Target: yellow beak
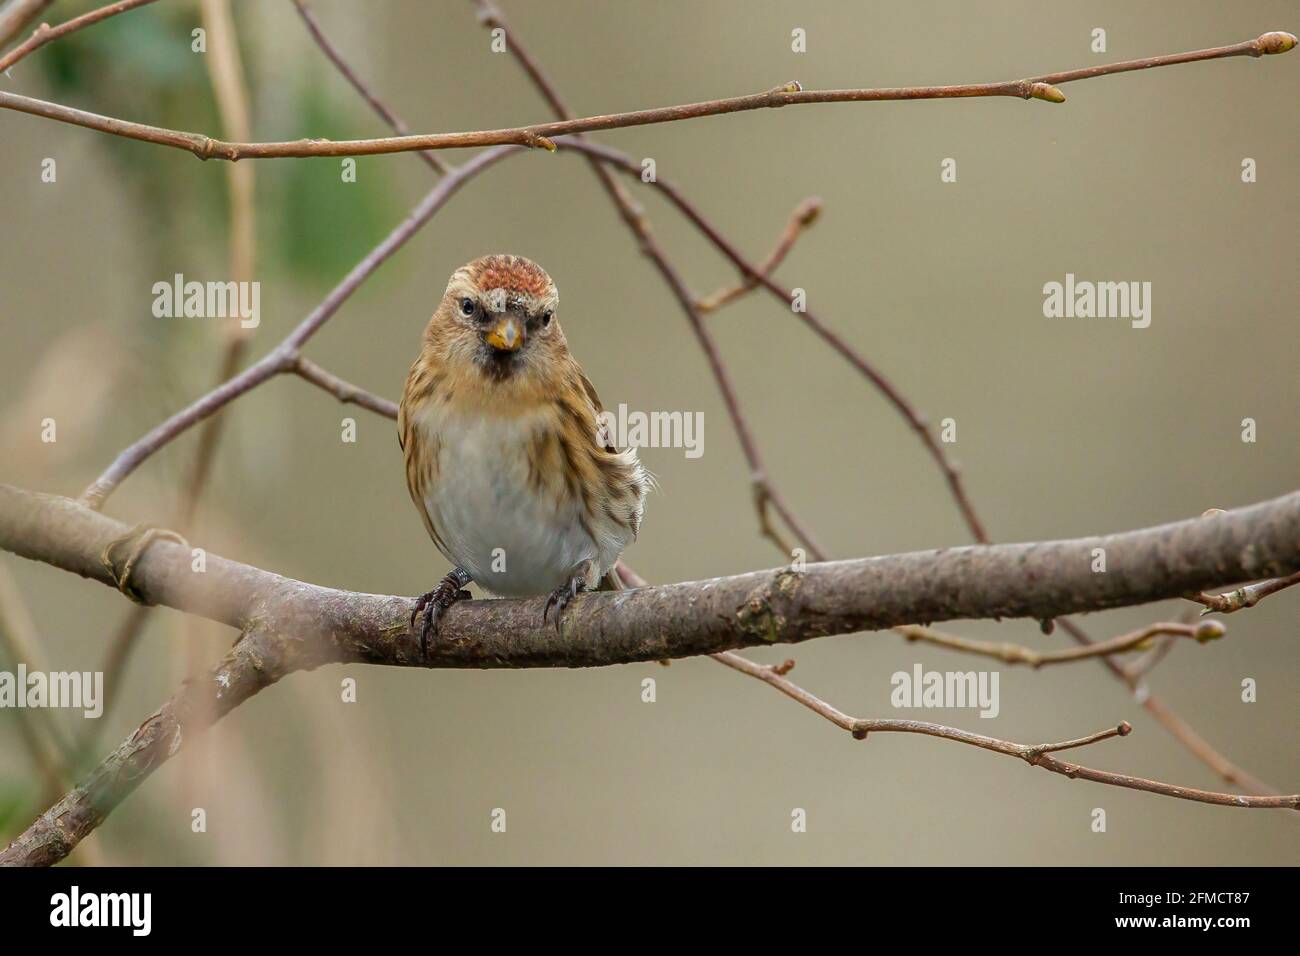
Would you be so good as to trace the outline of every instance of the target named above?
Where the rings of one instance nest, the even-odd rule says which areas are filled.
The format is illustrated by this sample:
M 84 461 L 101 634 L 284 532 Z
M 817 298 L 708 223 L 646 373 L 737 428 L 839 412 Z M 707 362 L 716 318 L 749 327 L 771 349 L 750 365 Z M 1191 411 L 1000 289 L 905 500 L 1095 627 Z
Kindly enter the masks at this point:
M 487 343 L 496 350 L 506 352 L 516 352 L 524 343 L 524 329 L 521 323 L 514 317 L 509 314 L 501 318 L 489 333 L 486 338 Z

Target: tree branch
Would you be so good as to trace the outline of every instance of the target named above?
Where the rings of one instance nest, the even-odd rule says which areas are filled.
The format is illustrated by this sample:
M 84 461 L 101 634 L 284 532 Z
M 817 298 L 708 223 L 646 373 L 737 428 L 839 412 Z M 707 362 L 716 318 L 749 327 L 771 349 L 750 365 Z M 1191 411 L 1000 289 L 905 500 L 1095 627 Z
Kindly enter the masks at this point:
M 809 311 L 795 314 L 874 385 L 909 424 L 943 474 L 951 494 L 976 542 L 991 542 L 971 502 L 956 464 L 951 461 L 929 430 L 926 419 L 879 370 Z M 1241 768 L 1216 750 L 1157 696 L 1148 692 L 1139 697 L 1142 706 L 1177 740 L 1225 781 L 1259 792 L 1276 792 L 1273 788 Z M 792 294 L 742 255 L 672 182 L 660 177 L 652 184 L 735 265 L 744 277 L 756 277 L 760 285 L 787 304 Z M 640 167 L 627 155 L 592 141 L 557 140 L 560 149 L 575 149 L 597 156 L 639 180 Z M 761 531 L 787 554 L 791 551 L 771 526 L 761 488 L 755 488 Z M 1053 620 L 1083 646 L 1094 644 L 1085 631 L 1067 616 Z M 1136 682 L 1128 678 L 1120 665 L 1106 655 L 1098 658 L 1112 675 L 1136 690 Z M 800 535 L 812 555 L 823 558 L 813 542 Z
M 77 787 L 70 791 L 0 852 L 0 866 L 51 866 L 64 858 L 104 820 L 106 816 L 150 774 L 179 751 L 183 744 L 234 708 L 299 665 L 289 656 L 295 645 L 274 639 L 256 630 L 244 635 L 204 680 L 185 682 L 180 691 L 149 717 Z
M 1222 613 L 1232 613 L 1238 610 L 1255 606 L 1262 599 L 1287 588 L 1300 584 L 1300 573 L 1286 577 L 1267 580 L 1244 586 L 1228 593 L 1214 595 L 1203 593 L 1199 594 L 1193 599 L 1205 605 L 1202 615 L 1215 612 Z
M 1043 652 L 1016 644 L 979 641 L 937 632 L 929 628 L 912 625 L 902 626 L 894 629 L 910 641 L 922 641 L 951 649 L 996 659 L 1011 665 L 1024 664 L 1036 669 L 1048 665 L 1066 663 L 1134 650 L 1144 646 L 1153 636 L 1168 635 L 1190 638 L 1202 643 L 1222 637 L 1227 632 L 1219 622 L 1203 622 L 1200 626 L 1173 622 L 1152 624 L 1132 632 L 1102 641 L 1060 650 Z
M 686 605 L 693 612 L 698 602 L 712 609 L 716 593 L 708 593 L 706 601 L 693 597 L 687 603 L 678 592 L 683 588 L 702 588 L 706 592 L 720 589 L 725 600 L 743 599 L 742 603 L 734 607 L 734 621 L 721 614 L 725 627 L 719 631 L 715 622 L 713 631 L 689 619 L 690 632 L 678 648 L 679 654 L 670 654 L 656 648 L 651 655 L 652 659 L 701 652 L 680 649 L 689 646 L 691 640 L 709 642 L 719 637 L 739 641 L 725 646 L 746 646 L 747 643 L 808 639 L 825 633 L 843 633 L 837 630 L 826 630 L 826 626 L 851 628 L 884 626 L 866 622 L 875 620 L 878 608 L 866 609 L 836 606 L 832 599 L 837 595 L 837 590 L 821 579 L 825 569 L 834 569 L 834 574 L 839 575 L 845 566 L 927 557 L 936 560 L 968 552 L 980 552 L 980 562 L 991 552 L 997 552 L 999 560 L 1007 557 L 1006 549 L 1028 548 L 1030 551 L 1021 558 L 1021 564 L 1002 566 L 1000 578 L 1012 578 L 1016 573 L 1025 573 L 1026 566 L 1030 567 L 1026 578 L 1033 581 L 1034 563 L 1028 560 L 1034 548 L 1078 545 L 1080 542 L 1051 542 L 1049 545 L 1000 546 L 992 549 L 970 549 L 873 559 L 870 562 L 837 562 L 835 565 L 818 565 L 801 574 L 788 569 L 705 582 L 702 585 L 673 585 L 668 588 L 647 589 L 646 594 L 656 595 L 647 606 L 641 593 L 597 596 L 607 600 L 595 604 L 584 598 L 576 602 L 572 613 L 565 620 L 571 629 L 576 623 L 580 632 L 579 641 L 593 641 L 597 634 L 602 642 L 607 637 L 603 628 L 612 626 L 605 616 L 618 618 L 612 625 L 624 649 L 631 648 L 635 653 L 644 648 L 646 641 L 675 641 L 677 636 L 660 633 L 653 626 L 656 611 L 664 616 L 660 620 L 673 620 L 674 615 L 682 619 Z M 240 585 L 261 584 L 266 590 L 245 595 L 244 613 L 247 615 L 237 625 L 247 632 L 245 637 L 208 682 L 226 689 L 232 680 L 249 690 L 228 706 L 238 701 L 290 671 L 333 660 L 360 660 L 374 663 L 415 664 L 409 659 L 409 634 L 406 634 L 405 614 L 409 612 L 409 603 L 402 598 L 385 598 L 372 595 L 347 594 L 287 580 L 234 562 L 224 562 L 228 573 L 241 569 L 252 577 L 238 580 Z M 784 105 L 785 102 L 842 102 L 847 100 L 931 98 L 935 96 L 1029 95 L 1056 100 L 1060 92 L 1036 84 L 1027 89 L 1023 85 L 1033 81 L 1021 81 L 1020 92 L 994 91 L 993 86 L 1009 86 L 1010 84 L 986 84 L 985 87 L 958 87 L 913 88 L 909 90 L 805 92 L 799 90 L 796 83 L 754 97 L 739 97 L 665 110 L 649 110 L 609 117 L 593 117 L 584 120 L 569 119 L 557 98 L 553 98 L 553 90 L 548 90 L 543 79 L 542 88 L 562 117 L 559 123 L 545 124 L 545 127 L 523 127 L 504 131 L 487 131 L 486 133 L 440 134 L 444 137 L 473 136 L 491 136 L 495 134 L 517 134 L 520 138 L 502 142 L 517 142 L 519 145 L 554 148 L 546 133 L 538 131 L 568 124 L 577 129 L 582 124 L 596 121 L 615 121 L 612 125 L 585 128 L 614 128 L 628 125 L 662 122 L 739 110 Z M 353 274 L 279 346 L 257 364 L 270 363 L 244 387 L 218 395 L 220 388 L 167 422 L 160 429 L 175 425 L 175 431 L 145 449 L 138 459 L 97 494 L 97 486 L 124 461 L 121 456 L 99 481 L 86 491 L 86 501 L 98 505 L 106 494 L 145 457 L 172 437 L 227 403 L 229 400 L 278 373 L 293 372 L 342 400 L 354 402 L 379 413 L 392 416 L 392 403 L 350 385 L 306 359 L 299 352 L 300 345 L 341 304 L 342 298 L 295 343 L 292 340 L 341 289 Z M 555 638 L 559 643 L 551 649 L 554 657 L 546 658 L 547 651 L 535 647 L 538 635 L 533 634 L 526 645 L 521 638 L 512 644 L 509 640 L 495 653 L 490 646 L 499 635 L 495 632 L 503 623 L 523 634 L 537 627 L 530 610 L 525 610 L 531 602 L 491 602 L 496 605 L 517 605 L 502 612 L 508 616 L 504 621 L 466 622 L 467 633 L 458 638 L 453 630 L 453 616 L 450 614 L 443 631 L 450 640 L 461 642 L 454 649 L 458 653 L 448 654 L 445 660 L 425 661 L 429 666 L 552 666 L 558 664 L 570 666 L 590 666 L 594 664 L 617 662 L 611 660 L 587 660 L 583 655 L 592 651 L 579 647 L 575 658 L 568 647 L 566 638 Z M 1203 794 L 1211 798 L 1207 801 L 1241 806 L 1295 806 L 1297 797 L 1275 798 L 1271 803 L 1259 803 L 1270 798 L 1238 797 L 1226 794 L 1207 794 L 1205 791 L 1188 791 L 1140 778 L 1128 778 L 1065 763 L 1046 756 L 1048 752 L 1093 742 L 1126 732 L 1126 726 L 1060 744 L 1046 744 L 1033 746 L 987 738 L 950 728 L 939 728 L 950 733 L 933 734 L 1021 757 L 1032 764 L 1039 764 L 1069 776 L 1083 776 L 1086 779 L 1132 787 L 1190 799 L 1203 799 L 1191 794 Z M 115 584 L 125 592 L 151 599 L 148 578 L 152 573 L 160 580 L 153 583 L 165 593 L 169 587 L 178 588 L 178 593 L 189 594 L 182 581 L 188 571 L 187 552 L 177 551 L 171 579 L 165 566 L 155 571 L 149 569 L 158 560 L 166 560 L 167 552 L 182 546 L 163 540 L 151 543 L 151 538 L 140 531 L 121 533 L 124 529 L 112 521 L 119 533 L 106 541 L 100 554 L 101 570 L 107 576 L 107 581 Z M 187 729 L 191 731 L 198 718 L 188 711 L 189 696 L 193 696 L 188 686 L 121 748 L 95 774 L 103 772 L 114 778 L 120 772 L 127 770 L 130 780 L 125 792 L 128 792 L 140 778 L 179 747 L 181 723 L 176 721 L 173 728 L 167 709 L 187 714 Z M 1267 34 L 1256 40 L 1234 46 L 1080 70 L 1038 78 L 1044 83 L 1065 82 L 1107 74 L 1224 56 L 1250 55 L 1259 56 L 1265 53 L 1278 53 L 1293 48 L 1296 39 L 1287 34 Z M 104 799 L 107 792 L 110 795 L 118 789 L 115 782 L 107 791 L 96 787 L 96 777 L 85 788 L 80 788 L 34 825 L 25 837 L 40 829 L 42 822 L 49 818 L 50 827 L 45 834 L 54 841 L 46 846 L 60 843 L 66 820 L 88 822 L 87 832 L 103 818 L 100 807 L 113 805 Z M 1261 558 L 1242 550 L 1239 563 L 1244 562 L 1255 566 L 1255 573 L 1226 578 L 1222 575 L 1225 565 L 1222 562 L 1214 568 L 1213 586 L 1222 586 L 1225 581 L 1283 573 L 1277 569 L 1291 567 L 1297 561 L 1291 549 L 1297 548 L 1294 520 L 1297 512 L 1295 495 L 1234 513 L 1234 517 L 1257 509 L 1280 508 L 1280 520 L 1291 522 L 1290 540 L 1281 542 L 1275 556 Z M 687 289 L 650 237 L 639 211 L 629 200 L 621 204 L 624 216 L 641 242 L 643 247 L 663 272 L 674 292 L 681 299 L 699 334 L 708 335 L 699 324 L 698 312 Z M 299 0 L 294 0 L 306 22 L 328 56 L 383 116 L 384 109 L 336 56 L 330 56 L 331 48 Z M 917 728 L 937 726 L 912 721 L 852 721 L 854 733 L 861 736 L 873 729 L 929 733 Z M 793 517 L 774 496 L 769 486 L 758 481 L 754 485 L 761 520 L 766 523 L 766 509 L 770 502 L 787 522 L 807 540 L 795 523 Z M 192 139 L 188 146 L 175 142 L 166 145 L 188 147 L 201 155 L 214 155 L 212 150 L 218 146 L 282 147 L 301 144 L 222 144 L 196 134 L 157 131 L 179 137 L 194 137 L 202 142 L 195 143 Z M 1068 601 L 1087 600 L 1084 591 L 1101 602 L 1098 606 L 1119 606 L 1119 604 L 1132 603 L 1127 597 L 1120 596 L 1117 604 L 1107 602 L 1117 600 L 1114 589 L 1102 589 L 1095 593 L 1066 583 L 1066 593 L 1058 595 Z M 767 285 L 775 294 L 780 292 L 767 276 L 774 263 L 756 269 L 741 264 L 742 286 Z M 266 155 L 357 155 L 367 152 L 399 151 L 398 149 L 341 149 L 350 143 L 323 144 L 328 148 L 317 153 L 267 153 Z M 1074 652 L 1056 652 L 1073 656 L 1062 660 L 1112 653 L 1122 648 L 1115 644 L 1133 637 L 1131 634 L 1094 646 L 1096 650 L 1082 649 Z M 1165 575 L 1211 573 L 1211 568 L 1188 569 L 1184 564 L 1178 564 L 1178 547 L 1174 547 L 1175 566 L 1161 566 L 1156 573 L 1157 578 Z M 906 583 L 923 590 L 926 583 L 924 576 L 913 567 L 886 568 L 887 574 L 904 573 L 907 577 Z M 910 617 L 909 620 L 940 620 L 952 607 L 932 594 L 922 596 L 919 606 L 924 608 L 928 600 L 946 609 L 939 616 L 929 613 Z M 215 601 L 213 607 L 229 609 L 240 605 L 228 595 L 200 592 L 193 597 Z M 400 618 L 385 625 L 375 634 L 368 627 L 382 622 L 393 601 L 405 604 Z M 350 605 L 359 601 L 363 618 L 373 615 L 364 621 L 367 626 L 355 635 L 346 628 L 335 630 L 340 623 L 358 624 L 352 613 L 359 609 Z M 861 570 L 856 568 L 849 573 L 849 580 L 838 582 L 841 587 L 851 583 L 878 584 L 870 576 L 861 577 Z M 632 602 L 632 620 L 627 622 L 632 629 L 641 628 L 643 632 L 635 635 L 622 634 L 626 602 Z M 1126 536 L 1110 536 L 1113 539 L 1179 529 L 1191 524 L 1182 522 L 1159 529 L 1147 529 L 1147 532 L 1131 532 Z M 1053 554 L 1052 574 L 1069 578 L 1060 562 L 1066 558 L 1063 554 Z M 715 375 L 724 388 L 724 396 L 734 400 L 734 395 L 727 393 L 727 379 L 721 366 L 714 362 Z M 609 178 L 602 167 L 595 166 L 617 200 L 622 190 Z M 353 142 L 370 145 L 406 138 L 408 140 L 429 139 L 430 137 L 391 137 L 390 140 L 367 140 Z M 80 114 L 80 111 L 67 111 L 81 116 L 134 128 L 137 124 L 123 124 L 105 117 L 93 117 L 93 114 Z M 19 495 L 31 495 L 16 489 L 0 488 L 0 506 L 6 503 L 9 491 Z M 216 396 L 218 404 L 194 417 L 191 413 Z M 125 456 L 157 436 L 159 428 L 122 454 Z M 1171 556 L 1149 541 L 1147 545 L 1156 549 L 1146 559 Z M 776 96 L 796 97 L 782 102 L 758 102 L 758 98 Z M 112 520 L 78 507 L 76 511 L 106 523 Z M 469 656 L 462 656 L 459 652 L 466 650 L 464 645 L 478 641 L 489 646 L 469 649 Z M 618 616 L 602 615 L 609 603 L 619 604 Z M 743 416 L 735 417 L 743 445 L 746 441 Z M 809 627 L 802 619 L 793 621 L 787 616 L 787 612 L 812 617 Z M 751 589 L 743 594 L 733 590 L 741 579 L 754 579 L 743 584 Z M 732 103 L 730 107 L 695 113 L 690 110 Z M 168 752 L 159 759 L 156 752 L 159 742 L 167 742 Z M 993 582 L 992 598 L 1002 593 L 999 591 L 1008 581 Z M 5 529 L 5 509 L 0 507 L 0 539 Z M 110 7 L 130 8 L 148 0 L 110 5 Z M 924 431 L 924 425 L 915 413 L 910 414 L 914 426 Z M 744 661 L 726 650 L 712 655 L 720 659 L 728 656 Z M 95 12 L 105 16 L 121 11 L 107 7 Z M 961 494 L 957 495 L 967 512 L 968 523 L 974 519 Z M 454 617 L 460 621 L 462 613 L 474 610 L 474 606 L 484 602 L 474 602 Z M 590 609 L 581 620 L 576 612 L 580 605 Z M 980 540 L 985 539 L 977 521 L 972 526 Z M 886 395 L 893 393 L 887 382 L 879 383 Z M 963 570 L 959 567 L 947 569 L 960 579 Z M 77 508 L 65 499 L 44 499 Z M 1029 599 L 1022 594 L 1018 596 L 1029 600 L 1045 600 L 1047 596 L 1040 594 Z M 1139 569 L 1147 565 L 1133 564 L 1133 575 L 1138 576 Z M 401 119 L 385 116 L 400 129 Z M 709 355 L 707 339 L 702 336 L 701 343 Z M 956 470 L 946 470 L 952 484 Z M 826 624 L 821 615 L 828 612 L 831 625 Z M 494 631 L 484 643 L 484 629 Z M 422 147 L 408 144 L 400 149 L 416 149 Z M 42 104 L 53 109 L 66 110 L 53 104 Z M 302 141 L 320 147 L 320 141 Z M 663 118 L 650 118 L 652 114 L 665 114 Z M 7 858 L 9 851 L 0 856 L 0 863 Z M 666 115 L 673 111 L 683 111 L 681 115 Z M 755 274 L 751 283 L 746 270 Z M 753 100 L 753 105 L 734 105 Z M 1085 560 L 1078 566 L 1086 569 L 1088 562 Z M 814 601 L 812 605 L 803 603 L 811 597 Z M 777 262 L 783 252 L 778 246 Z M 752 467 L 758 460 L 756 457 L 750 459 Z M 161 730 L 148 730 L 151 726 L 164 728 Z M 827 339 L 833 346 L 837 337 Z M 17 99 L 39 104 L 24 97 Z M 1112 573 L 1116 570 L 1111 554 Z M 431 148 L 446 148 L 454 143 Z M 221 156 L 230 159 L 240 158 L 238 156 Z M 746 661 L 747 665 L 757 668 L 759 666 Z M 247 680 L 239 680 L 240 675 L 248 676 Z M 863 94 L 899 94 L 899 95 L 863 95 Z M 365 260 L 353 272 L 367 264 Z M 1008 613 L 1004 611 L 992 612 L 999 615 Z M 1058 767 L 1049 766 L 1044 761 L 1058 765 Z M 940 462 L 946 466 L 940 451 Z M 766 669 L 780 677 L 776 670 Z M 8 105 L 0 99 L 0 107 Z M 811 588 L 806 589 L 812 575 Z M 779 545 L 779 536 L 772 532 Z M 361 275 L 356 285 L 366 277 Z M 351 293 L 349 288 L 341 298 Z M 215 692 L 219 699 L 223 691 Z M 864 374 L 872 375 L 865 367 Z M 967 616 L 960 612 L 953 616 Z M 522 58 L 527 68 L 527 57 Z M 815 319 L 810 324 L 817 328 Z M 518 45 L 511 43 L 512 51 Z M 1081 605 L 1080 610 L 1091 608 Z M 757 466 L 761 478 L 761 465 Z M 853 616 L 866 614 L 866 618 Z M 121 129 L 105 131 L 122 132 Z M 954 491 L 959 491 L 959 486 L 954 486 Z M 149 127 L 137 127 L 142 129 L 154 129 Z M 340 147 L 340 151 L 328 151 Z M 258 366 L 249 369 L 253 373 Z M 241 653 L 249 659 L 241 659 Z M 901 407 L 909 409 L 904 402 Z M 1087 539 L 1088 541 L 1109 539 Z M 726 638 L 724 632 L 732 634 Z
M 304 356 L 298 355 L 289 370 L 309 382 L 330 393 L 341 402 L 355 404 L 393 420 L 397 418 L 398 407 L 396 403 L 367 391 L 334 375 Z
M 374 94 L 368 85 L 364 83 L 325 34 L 317 19 L 304 0 L 291 0 L 311 35 L 324 54 L 344 78 L 362 97 L 376 114 L 400 135 L 410 135 L 410 126 Z M 450 171 L 450 167 L 433 151 L 420 151 L 415 154 L 437 173 L 444 175 Z
M 795 641 L 940 617 L 1046 617 L 1045 606 L 1065 603 L 1072 612 L 1170 597 L 1230 576 L 1241 578 L 1300 566 L 1300 493 L 1226 513 L 1213 523 L 1194 519 L 1140 531 L 1071 541 L 974 547 L 810 565 L 804 573 L 782 568 L 693 583 L 580 595 L 567 610 L 563 635 L 542 624 L 543 599 L 462 602 L 449 609 L 430 659 L 423 661 L 409 623 L 413 602 L 406 598 L 339 591 L 299 582 L 208 553 L 204 571 L 194 571 L 188 546 L 119 523 L 74 501 L 0 485 L 0 548 L 112 585 L 147 603 L 160 603 L 238 627 L 243 636 L 206 679 L 187 683 L 89 776 L 0 853 L 0 864 L 49 864 L 59 861 L 150 773 L 192 736 L 250 696 L 293 671 L 344 661 L 404 666 L 483 667 L 595 666 L 712 653 L 723 662 L 765 680 L 843 726 L 836 711 L 784 679 L 778 671 L 720 652 L 743 646 Z M 1226 806 L 1295 809 L 1300 795 L 1268 797 L 1208 793 L 1065 763 L 1048 752 L 1097 741 L 1111 732 L 1057 744 L 1021 745 L 924 721 L 843 719 L 857 738 L 873 732 L 925 733 L 1014 756 L 1067 776 Z M 1093 574 L 1089 569 L 1092 547 L 1106 547 L 1112 572 Z
M 950 491 L 975 539 L 982 544 L 990 540 L 968 497 L 957 467 L 930 433 L 927 422 L 881 372 L 808 311 L 797 313 L 830 347 L 848 360 L 894 407 L 909 424 L 944 475 Z M 1135 690 L 1142 705 L 1176 739 L 1226 781 L 1259 792 L 1277 792 L 1228 760 L 1145 687 L 1138 688 L 1110 656 L 1098 658 L 1111 674 Z M 754 456 L 747 455 L 760 531 L 786 555 L 793 553 L 772 522 L 769 511 L 776 510 L 815 558 L 826 557 L 774 490 L 761 465 L 755 465 L 757 450 L 737 400 L 732 396 L 729 405 L 744 451 L 753 450 Z M 740 271 L 742 279 L 756 281 L 789 306 L 792 295 L 774 282 L 766 270 L 754 267 L 709 221 L 674 188 L 660 178 L 654 183 L 677 207 Z M 509 50 L 560 119 L 571 116 L 554 86 L 490 0 L 474 0 L 483 24 L 505 28 L 509 37 Z M 634 232 L 645 227 L 635 205 L 603 170 L 597 170 L 601 182 Z M 627 157 L 577 136 L 566 142 L 593 155 L 604 154 L 627 173 L 640 179 L 640 168 Z M 1064 617 L 1056 621 L 1081 645 L 1088 646 L 1093 642 L 1077 623 Z M 708 327 L 697 321 L 698 334 L 706 343 L 711 337 Z M 718 380 L 725 396 L 729 396 L 727 381 Z
M 189 151 L 203 159 L 215 158 L 233 161 L 256 158 L 375 155 L 398 152 L 508 145 L 552 149 L 552 137 L 586 132 L 674 122 L 731 113 L 804 104 L 988 97 L 1000 96 L 1063 102 L 1064 97 L 1054 84 L 1125 72 L 1220 58 L 1284 53 L 1296 46 L 1295 36 L 1275 31 L 1232 45 L 1134 60 L 1011 81 L 967 85 L 835 90 L 803 90 L 796 81 L 763 92 L 696 103 L 491 130 L 414 135 L 339 141 L 319 139 L 257 143 L 227 142 L 196 133 L 166 129 L 99 115 L 13 93 L 0 92 L 0 107 L 129 138 Z
M 758 267 L 758 272 L 769 277 L 779 267 L 804 231 L 815 222 L 822 210 L 822 200 L 818 197 L 808 197 L 799 204 L 792 214 L 775 247 Z M 760 286 L 758 279 L 742 274 L 741 281 L 735 285 L 721 288 L 697 301 L 697 307 L 701 313 L 714 312 Z
M 94 24 L 104 19 L 156 1 L 157 0 L 119 0 L 52 27 L 47 23 L 42 23 L 28 39 L 0 58 L 0 73 L 4 73 L 29 54 L 58 38 Z M 40 14 L 38 9 L 32 16 Z
M 6 46 L 34 20 L 38 17 L 52 4 L 53 0 L 8 0 L 0 10 L 0 49 Z
M 256 625 L 299 641 L 323 641 L 320 659 L 440 667 L 580 667 L 663 659 L 939 620 L 1018 617 L 1037 618 L 1132 605 L 1179 596 L 1221 581 L 1288 573 L 1300 568 L 1300 492 L 1226 513 L 1214 522 L 1191 519 L 1142 530 L 1070 540 L 957 548 L 807 565 L 805 572 L 781 568 L 698 582 L 578 596 L 566 613 L 564 635 L 541 625 L 544 599 L 460 602 L 448 611 L 440 629 L 445 638 L 424 662 L 409 628 L 411 599 L 339 591 L 292 580 L 208 553 L 204 572 L 192 572 L 190 547 L 131 529 L 72 500 L 0 485 L 0 548 L 115 586 L 147 603 L 162 604 L 246 630 Z M 1094 548 L 1106 550 L 1109 571 L 1095 574 L 1091 569 Z
M 510 146 L 483 152 L 445 176 L 389 235 L 357 264 L 317 307 L 313 309 L 283 341 L 254 364 L 172 416 L 120 453 L 114 461 L 82 494 L 81 499 L 88 507 L 99 508 L 111 492 L 147 458 L 189 428 L 211 415 L 231 401 L 277 374 L 296 371 L 299 349 L 342 305 L 359 286 L 430 219 L 465 182 L 502 159 L 513 150 Z
M 1049 754 L 1092 744 L 1117 736 L 1127 736 L 1132 728 L 1127 722 L 1087 736 L 1061 742 L 1032 745 L 1021 744 L 929 722 L 898 719 L 864 719 L 851 717 L 786 679 L 778 669 L 757 664 L 739 655 L 725 651 L 713 657 L 737 670 L 771 685 L 860 740 L 867 739 L 871 733 L 910 733 L 936 737 L 1023 759 L 1029 764 L 1075 779 L 1080 779 L 1182 799 L 1219 805 L 1251 808 L 1300 809 L 1300 795 L 1244 796 L 1180 787 L 1153 780 L 1089 768 L 1053 758 Z

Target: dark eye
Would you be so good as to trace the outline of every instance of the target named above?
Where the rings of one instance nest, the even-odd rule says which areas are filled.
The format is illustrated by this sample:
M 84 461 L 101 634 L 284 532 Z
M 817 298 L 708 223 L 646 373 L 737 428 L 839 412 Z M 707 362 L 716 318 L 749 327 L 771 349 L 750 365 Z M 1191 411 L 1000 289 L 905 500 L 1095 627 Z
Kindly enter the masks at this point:
M 543 327 L 549 326 L 553 313 L 551 310 L 548 310 L 543 313 L 541 319 Z
M 466 297 L 461 300 L 460 305 L 460 309 L 463 315 L 468 316 L 472 316 L 476 310 L 476 305 L 473 299 Z

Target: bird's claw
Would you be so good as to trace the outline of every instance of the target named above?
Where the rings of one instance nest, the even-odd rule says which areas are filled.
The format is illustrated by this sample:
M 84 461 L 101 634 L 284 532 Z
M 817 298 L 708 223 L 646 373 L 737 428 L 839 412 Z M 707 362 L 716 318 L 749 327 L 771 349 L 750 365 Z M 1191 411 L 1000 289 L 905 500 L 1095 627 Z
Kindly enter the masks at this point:
M 562 615 L 570 602 L 583 588 L 585 578 L 584 574 L 579 573 L 572 576 L 568 582 L 551 592 L 544 607 L 543 626 L 545 626 L 552 606 L 556 609 L 555 626 L 557 634 L 562 634 Z
M 458 601 L 471 598 L 470 592 L 461 587 L 462 582 L 453 573 L 444 577 L 434 589 L 422 595 L 416 600 L 411 617 L 411 628 L 415 630 L 417 618 L 420 618 L 419 637 L 422 661 L 427 661 L 429 642 L 432 635 L 436 634 L 442 616 L 448 608 Z

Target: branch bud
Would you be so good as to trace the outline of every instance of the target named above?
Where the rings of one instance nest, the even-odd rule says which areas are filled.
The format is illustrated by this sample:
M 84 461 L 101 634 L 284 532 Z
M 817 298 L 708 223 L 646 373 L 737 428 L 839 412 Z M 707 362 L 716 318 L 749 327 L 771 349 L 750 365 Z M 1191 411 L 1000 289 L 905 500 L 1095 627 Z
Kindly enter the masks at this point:
M 1066 98 L 1063 93 L 1057 88 L 1049 84 L 1037 82 L 1030 86 L 1030 97 L 1054 103 L 1064 103 Z
M 1221 638 L 1226 634 L 1226 628 L 1219 620 L 1209 620 L 1201 622 L 1195 629 L 1194 637 L 1197 642 L 1202 643 Z
M 1277 31 L 1261 35 L 1255 42 L 1262 54 L 1268 55 L 1285 53 L 1297 46 L 1297 38 L 1289 33 Z

